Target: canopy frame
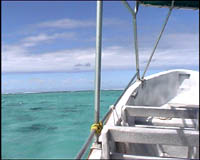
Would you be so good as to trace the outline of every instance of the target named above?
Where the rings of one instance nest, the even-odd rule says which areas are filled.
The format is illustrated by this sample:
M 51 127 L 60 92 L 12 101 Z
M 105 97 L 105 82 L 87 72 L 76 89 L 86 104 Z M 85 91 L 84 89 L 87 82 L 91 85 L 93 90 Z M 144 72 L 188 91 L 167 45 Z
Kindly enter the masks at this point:
M 144 4 L 143 1 L 139 0 L 136 1 L 135 4 L 134 10 L 132 9 L 126 0 L 121 0 L 131 13 L 133 17 L 134 35 L 135 54 L 136 60 L 136 73 L 126 87 L 121 95 L 115 103 L 113 107 L 109 109 L 109 110 L 106 114 L 101 121 L 103 123 L 105 122 L 111 113 L 113 108 L 115 108 L 117 104 L 120 99 L 124 94 L 130 85 L 131 85 L 137 76 L 137 80 L 139 80 L 143 81 L 144 77 L 145 74 L 148 68 L 152 58 L 154 54 L 160 39 L 164 31 L 166 25 L 171 14 L 173 8 L 183 8 L 194 9 L 198 9 L 198 7 L 178 7 L 174 4 L 174 0 L 171 1 L 171 5 L 161 31 L 156 42 L 153 50 L 150 56 L 149 60 L 141 78 L 140 78 L 139 57 L 138 50 L 137 29 L 137 20 L 136 18 L 138 10 L 140 4 L 149 6 L 151 4 Z M 101 62 L 102 34 L 102 18 L 103 6 L 103 2 L 104 1 L 101 0 L 97 1 L 97 20 L 96 25 L 97 23 L 96 30 L 96 50 L 95 77 L 95 123 L 99 123 L 100 107 L 100 93 L 101 73 Z M 95 144 L 98 144 L 98 135 L 94 132 L 96 131 L 92 130 L 88 138 L 77 155 L 75 159 L 81 159 L 84 154 L 92 141 L 92 140 L 95 135 Z M 159 6 L 161 7 L 165 7 L 169 8 L 169 6 Z

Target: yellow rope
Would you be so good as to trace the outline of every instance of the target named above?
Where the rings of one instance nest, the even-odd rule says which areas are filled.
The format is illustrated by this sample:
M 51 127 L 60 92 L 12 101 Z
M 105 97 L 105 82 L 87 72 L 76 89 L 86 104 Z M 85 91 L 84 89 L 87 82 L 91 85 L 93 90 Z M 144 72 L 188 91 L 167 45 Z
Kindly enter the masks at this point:
M 100 123 L 95 123 L 91 126 L 91 130 L 95 130 L 97 134 L 100 134 L 103 127 L 103 126 L 102 122 L 98 122 Z

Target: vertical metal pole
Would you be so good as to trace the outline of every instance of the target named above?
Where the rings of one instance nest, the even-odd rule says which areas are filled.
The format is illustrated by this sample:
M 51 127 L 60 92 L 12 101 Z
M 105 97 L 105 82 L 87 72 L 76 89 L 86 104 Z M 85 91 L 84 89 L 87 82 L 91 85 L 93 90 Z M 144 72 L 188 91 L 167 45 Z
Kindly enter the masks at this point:
M 133 21 L 134 33 L 134 45 L 135 51 L 136 63 L 136 67 L 137 79 L 140 79 L 139 62 L 138 47 L 137 33 L 137 29 L 136 16 L 138 11 L 139 3 L 140 2 L 136 1 L 135 4 L 134 12 L 126 0 L 122 0 L 122 2 L 128 9 L 131 13 L 133 17 Z
M 134 39 L 135 53 L 136 61 L 136 65 L 137 79 L 140 79 L 139 64 L 139 60 L 138 49 L 138 45 L 137 32 L 137 28 L 136 17 L 138 9 L 139 4 L 138 4 L 137 0 L 135 3 L 135 7 L 133 17 L 134 32 Z
M 101 74 L 101 52 L 102 34 L 102 16 L 103 2 L 101 1 L 97 1 L 97 11 L 96 32 L 96 52 L 95 69 L 95 123 L 97 123 L 99 122 L 100 108 L 100 92 Z M 98 135 L 96 135 L 95 142 L 98 143 Z

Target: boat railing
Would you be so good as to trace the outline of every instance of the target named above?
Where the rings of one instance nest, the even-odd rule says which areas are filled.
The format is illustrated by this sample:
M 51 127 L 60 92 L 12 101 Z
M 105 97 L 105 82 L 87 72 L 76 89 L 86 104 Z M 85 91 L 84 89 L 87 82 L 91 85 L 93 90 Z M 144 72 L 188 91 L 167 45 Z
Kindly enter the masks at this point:
M 86 141 L 80 150 L 76 157 L 76 159 L 81 159 L 84 155 L 86 151 L 91 143 L 95 134 L 95 130 L 92 130 L 89 135 Z M 130 86 L 134 81 L 136 78 L 138 74 L 137 71 L 130 81 L 121 94 L 114 104 L 114 108 L 115 107 L 121 98 L 125 93 Z M 101 122 L 104 123 L 105 121 L 111 113 L 112 112 L 112 108 L 111 107 L 102 119 Z

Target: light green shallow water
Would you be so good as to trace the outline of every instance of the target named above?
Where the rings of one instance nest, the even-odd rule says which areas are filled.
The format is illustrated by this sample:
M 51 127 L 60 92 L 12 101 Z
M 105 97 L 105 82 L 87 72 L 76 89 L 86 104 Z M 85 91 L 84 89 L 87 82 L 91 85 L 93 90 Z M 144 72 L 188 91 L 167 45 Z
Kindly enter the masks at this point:
M 93 122 L 94 116 L 94 91 L 81 91 L 79 92 L 63 92 L 45 93 L 23 94 L 12 94 L 2 95 L 2 158 L 74 158 L 88 136 L 90 131 L 90 127 Z M 101 118 L 105 114 L 111 104 L 113 104 L 120 95 L 122 91 L 101 91 Z

